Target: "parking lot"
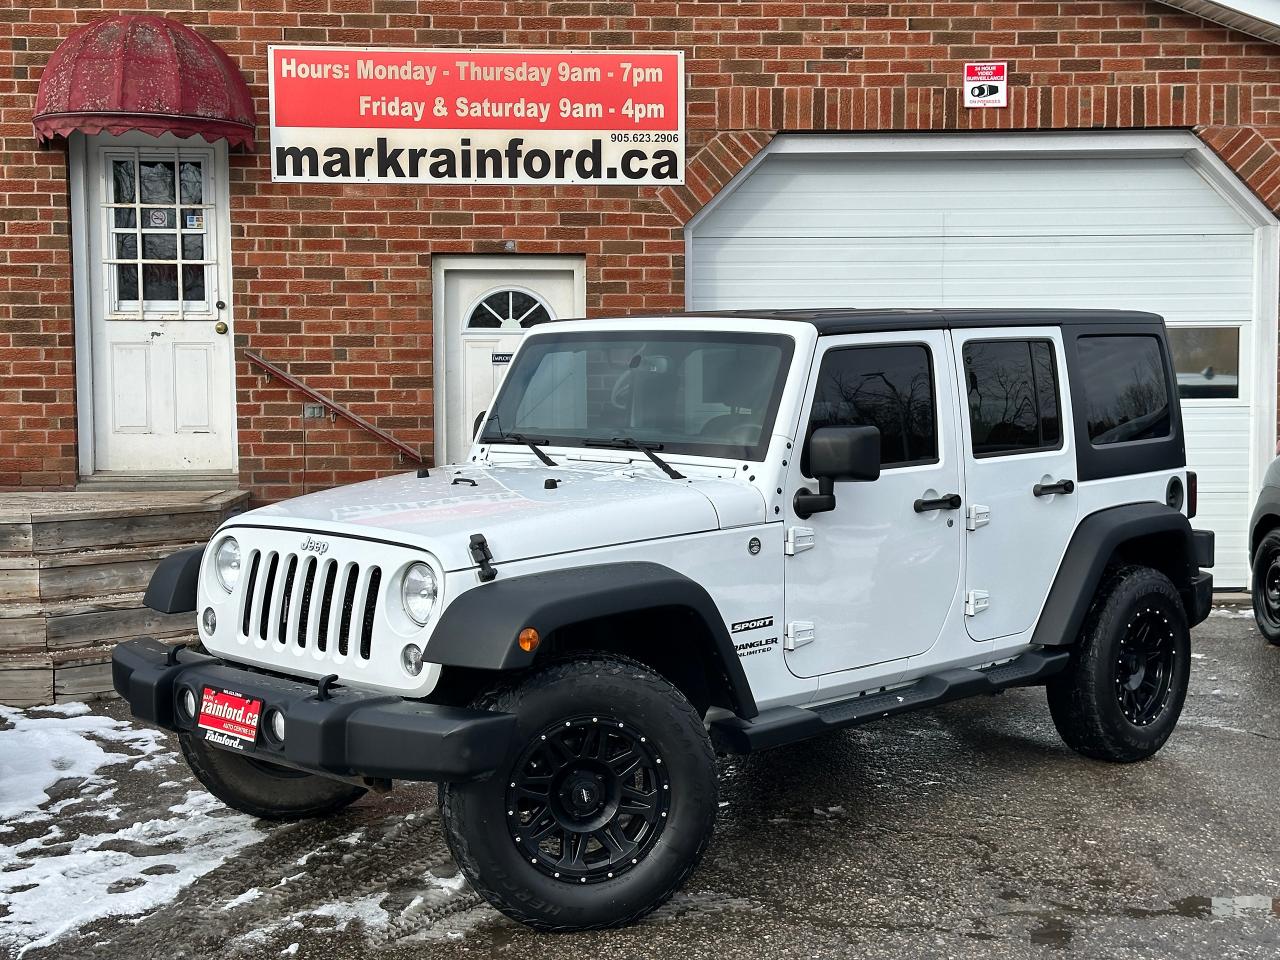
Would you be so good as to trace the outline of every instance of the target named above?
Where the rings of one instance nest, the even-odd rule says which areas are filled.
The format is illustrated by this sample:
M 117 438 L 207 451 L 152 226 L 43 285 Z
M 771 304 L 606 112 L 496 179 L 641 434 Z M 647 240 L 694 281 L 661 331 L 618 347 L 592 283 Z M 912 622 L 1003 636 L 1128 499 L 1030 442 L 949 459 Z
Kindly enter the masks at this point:
M 722 761 L 721 819 L 704 863 L 676 899 L 638 927 L 565 937 L 533 934 L 477 902 L 450 860 L 437 823 L 434 787 L 415 786 L 363 800 L 344 816 L 322 823 L 265 827 L 225 810 L 197 789 L 167 735 L 131 728 L 119 703 L 82 710 L 4 712 L 0 757 L 17 788 L 7 792 L 0 859 L 0 937 L 9 956 L 30 958 L 273 957 L 644 957 L 1264 957 L 1280 951 L 1280 651 L 1263 643 L 1246 611 L 1222 608 L 1196 631 L 1191 691 L 1182 723 L 1166 750 L 1149 762 L 1123 768 L 1088 762 L 1061 746 L 1038 690 L 1022 690 L 891 721 L 774 752 Z

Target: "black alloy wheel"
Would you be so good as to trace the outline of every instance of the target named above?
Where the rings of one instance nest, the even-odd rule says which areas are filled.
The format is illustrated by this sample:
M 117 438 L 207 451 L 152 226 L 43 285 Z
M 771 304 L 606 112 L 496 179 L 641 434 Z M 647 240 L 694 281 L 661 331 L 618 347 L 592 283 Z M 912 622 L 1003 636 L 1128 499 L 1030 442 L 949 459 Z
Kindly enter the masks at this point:
M 1122 712 L 1131 723 L 1141 727 L 1147 726 L 1159 718 L 1167 706 L 1177 659 L 1176 635 L 1165 612 L 1157 608 L 1147 607 L 1137 612 L 1120 641 L 1117 652 L 1115 685 L 1116 693 Z
M 1252 604 L 1256 622 L 1260 632 L 1271 644 L 1280 644 L 1280 530 L 1272 530 L 1264 536 L 1255 553 L 1253 560 L 1252 592 Z
M 547 727 L 529 744 L 517 762 L 507 791 L 508 829 L 521 854 L 542 873 L 565 883 L 589 884 L 613 879 L 640 863 L 661 834 L 668 814 L 670 783 L 662 760 L 642 731 L 610 716 L 581 716 Z
M 717 769 L 702 712 L 672 682 L 635 660 L 614 653 L 584 652 L 549 661 L 475 699 L 472 706 L 515 716 L 512 748 L 494 775 L 478 781 L 446 782 L 440 786 L 442 827 L 451 852 L 474 890 L 508 917 L 543 931 L 594 930 L 633 923 L 668 900 L 695 868 L 711 836 L 718 805 Z
M 1066 669 L 1050 679 L 1045 690 L 1054 724 L 1064 741 L 1077 752 L 1094 759 L 1127 763 L 1146 759 L 1159 751 L 1176 727 L 1188 691 L 1191 663 L 1191 637 L 1180 593 L 1163 572 L 1147 567 L 1128 565 L 1109 570 L 1095 593 Z

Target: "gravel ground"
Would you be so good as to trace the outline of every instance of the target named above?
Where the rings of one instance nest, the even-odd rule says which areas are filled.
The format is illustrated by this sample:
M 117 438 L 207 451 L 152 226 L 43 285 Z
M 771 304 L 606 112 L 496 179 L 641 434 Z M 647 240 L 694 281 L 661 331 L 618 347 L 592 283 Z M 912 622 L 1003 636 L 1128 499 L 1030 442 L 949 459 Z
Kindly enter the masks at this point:
M 366 799 L 328 822 L 266 827 L 221 808 L 194 785 L 168 736 L 131 728 L 119 703 L 84 710 L 6 712 L 0 733 L 0 764 L 20 772 L 51 757 L 58 772 L 27 798 L 0 810 L 0 954 L 30 958 L 378 958 L 515 956 L 535 958 L 943 957 L 1256 958 L 1280 954 L 1280 699 L 1280 650 L 1266 645 L 1243 610 L 1221 609 L 1195 632 L 1196 661 L 1183 722 L 1165 750 L 1149 762 L 1123 767 L 1088 762 L 1062 747 L 1038 689 L 958 704 L 755 756 L 722 760 L 721 818 L 706 860 L 674 902 L 632 929 L 557 937 L 533 934 L 482 905 L 457 873 L 441 837 L 433 787 L 409 787 Z

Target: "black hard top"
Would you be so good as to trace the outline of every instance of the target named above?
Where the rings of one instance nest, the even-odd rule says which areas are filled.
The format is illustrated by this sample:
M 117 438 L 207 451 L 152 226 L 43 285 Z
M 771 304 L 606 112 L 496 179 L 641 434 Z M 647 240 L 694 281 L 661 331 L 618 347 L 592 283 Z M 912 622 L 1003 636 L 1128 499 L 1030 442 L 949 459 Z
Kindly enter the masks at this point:
M 1163 323 L 1163 318 L 1156 314 L 1138 311 L 1090 309 L 949 308 L 941 309 L 885 308 L 819 308 L 811 309 L 750 310 L 746 309 L 692 312 L 671 315 L 675 317 L 728 317 L 810 323 L 823 336 L 866 332 L 920 329 L 1013 326 L 1121 325 L 1144 326 Z

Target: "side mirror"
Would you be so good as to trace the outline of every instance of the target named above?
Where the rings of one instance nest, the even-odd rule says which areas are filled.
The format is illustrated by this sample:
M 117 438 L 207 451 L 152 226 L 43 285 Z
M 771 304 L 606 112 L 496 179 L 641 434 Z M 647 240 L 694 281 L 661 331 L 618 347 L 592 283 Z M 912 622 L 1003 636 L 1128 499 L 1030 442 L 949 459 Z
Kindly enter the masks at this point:
M 872 426 L 830 426 L 816 429 L 810 438 L 808 447 L 809 472 L 819 480 L 819 490 L 816 494 L 803 488 L 796 493 L 792 505 L 798 517 L 805 519 L 815 513 L 829 511 L 835 509 L 834 482 L 867 482 L 879 479 L 881 462 L 879 429 Z
M 473 427 L 473 439 L 477 437 L 486 421 L 487 410 L 482 410 L 476 418 Z

